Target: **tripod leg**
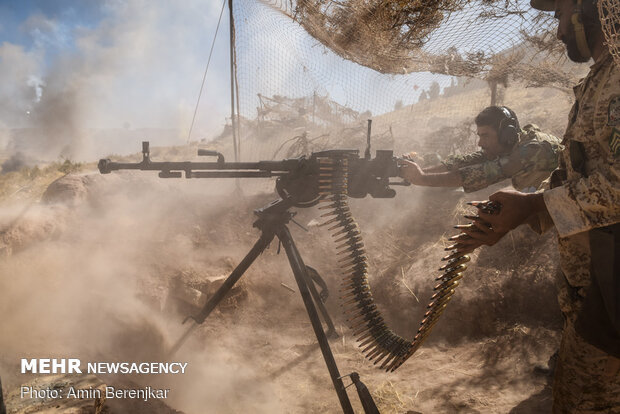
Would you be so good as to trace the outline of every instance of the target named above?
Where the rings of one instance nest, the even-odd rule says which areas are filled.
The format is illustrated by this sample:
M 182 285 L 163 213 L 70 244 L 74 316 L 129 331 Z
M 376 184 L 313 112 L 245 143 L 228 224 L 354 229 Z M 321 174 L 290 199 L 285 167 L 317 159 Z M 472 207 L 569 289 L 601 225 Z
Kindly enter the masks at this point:
M 307 271 L 300 254 L 295 245 L 288 229 L 285 225 L 280 225 L 277 231 L 277 235 L 285 249 L 305 306 L 319 344 L 331 378 L 342 408 L 345 414 L 353 414 L 354 412 L 352 407 L 332 353 L 312 298 L 309 287 Z
M 274 234 L 267 234 L 263 233 L 259 239 L 255 244 L 250 251 L 233 271 L 216 292 L 207 302 L 199 314 L 193 319 L 199 324 L 203 323 L 212 311 L 217 305 L 232 288 L 254 261 L 268 246 L 274 237 Z
M 236 283 L 255 260 L 268 246 L 276 234 L 269 232 L 263 232 L 259 239 L 244 258 L 232 272 L 216 292 L 207 302 L 196 316 L 190 316 L 189 319 L 193 319 L 193 323 L 179 340 L 174 344 L 167 357 L 172 357 L 185 341 L 189 335 L 196 327 L 204 322 L 204 321 Z
M 310 266 L 306 266 L 306 275 L 308 276 L 306 279 L 306 283 L 308 287 L 316 305 L 321 313 L 326 324 L 327 324 L 328 330 L 326 334 L 328 338 L 338 338 L 338 335 L 336 331 L 332 320 L 324 304 L 323 299 L 318 292 L 314 283 L 317 279 L 322 281 L 317 271 Z

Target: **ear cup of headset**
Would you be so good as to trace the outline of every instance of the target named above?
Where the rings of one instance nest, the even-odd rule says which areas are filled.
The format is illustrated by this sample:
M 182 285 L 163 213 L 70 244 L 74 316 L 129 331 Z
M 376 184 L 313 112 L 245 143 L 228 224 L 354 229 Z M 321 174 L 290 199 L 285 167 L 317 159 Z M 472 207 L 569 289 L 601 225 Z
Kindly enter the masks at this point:
M 518 142 L 520 129 L 516 116 L 512 111 L 505 107 L 500 107 L 506 118 L 501 121 L 500 123 L 498 135 L 498 140 L 501 145 L 507 148 L 511 148 Z
M 578 0 L 572 15 L 571 20 L 576 39 L 577 47 L 582 57 L 587 60 L 591 58 L 592 54 L 588 44 L 584 25 L 583 22 L 583 13 L 584 11 L 583 0 Z M 595 5 L 596 1 L 593 2 Z
M 515 145 L 518 141 L 519 136 L 519 132 L 514 124 L 511 123 L 511 120 L 502 121 L 502 126 L 498 135 L 499 143 L 506 148 L 510 148 Z

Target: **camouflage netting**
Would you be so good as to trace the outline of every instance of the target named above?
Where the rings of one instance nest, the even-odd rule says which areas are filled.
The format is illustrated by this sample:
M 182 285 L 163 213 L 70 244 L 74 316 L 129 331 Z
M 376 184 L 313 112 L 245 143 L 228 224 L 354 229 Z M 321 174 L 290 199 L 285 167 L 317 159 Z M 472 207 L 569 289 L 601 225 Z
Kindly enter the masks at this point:
M 532 10 L 527 2 L 511 0 L 486 0 L 480 1 L 458 0 L 411 1 L 399 0 L 350 0 L 346 1 L 318 0 L 304 0 L 283 8 L 284 12 L 299 23 L 316 39 L 343 57 L 384 73 L 395 73 L 427 71 L 460 76 L 479 76 L 492 68 L 498 54 L 517 53 L 522 60 L 524 53 L 512 49 L 519 46 L 527 46 L 533 51 L 542 51 L 549 53 L 562 52 L 562 46 L 553 34 L 554 22 L 549 14 Z
M 246 160 L 298 155 L 319 149 L 339 147 L 362 148 L 366 140 L 366 119 L 373 119 L 373 148 L 391 148 L 397 151 L 444 152 L 436 143 L 446 141 L 437 136 L 452 128 L 463 132 L 455 139 L 465 144 L 460 148 L 449 147 L 457 152 L 475 147 L 476 136 L 472 131 L 473 119 L 480 110 L 493 103 L 515 108 L 523 124 L 534 122 L 557 135 L 561 134 L 565 121 L 545 117 L 545 105 L 570 105 L 573 85 L 588 69 L 571 63 L 564 57 L 564 47 L 555 37 L 555 21 L 550 14 L 532 10 L 528 0 L 444 0 L 422 1 L 356 0 L 236 0 L 234 9 L 236 70 L 240 159 Z M 511 92 L 535 87 L 540 97 Z M 536 109 L 525 102 L 526 96 L 543 105 Z M 230 139 L 229 128 L 220 138 Z
M 600 0 L 598 5 L 603 31 L 604 34 L 611 53 L 615 60 L 616 64 L 620 66 L 620 2 L 617 0 Z

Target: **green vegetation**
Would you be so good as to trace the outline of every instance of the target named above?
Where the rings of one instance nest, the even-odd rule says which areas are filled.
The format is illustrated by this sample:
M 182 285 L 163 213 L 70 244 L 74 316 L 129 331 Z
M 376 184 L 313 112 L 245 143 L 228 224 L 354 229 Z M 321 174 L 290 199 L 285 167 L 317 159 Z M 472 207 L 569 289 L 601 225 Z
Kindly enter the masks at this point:
M 11 200 L 38 200 L 50 183 L 64 175 L 81 171 L 86 167 L 84 164 L 72 161 L 68 159 L 64 159 L 43 166 L 23 167 L 18 170 L 0 174 L 0 202 Z

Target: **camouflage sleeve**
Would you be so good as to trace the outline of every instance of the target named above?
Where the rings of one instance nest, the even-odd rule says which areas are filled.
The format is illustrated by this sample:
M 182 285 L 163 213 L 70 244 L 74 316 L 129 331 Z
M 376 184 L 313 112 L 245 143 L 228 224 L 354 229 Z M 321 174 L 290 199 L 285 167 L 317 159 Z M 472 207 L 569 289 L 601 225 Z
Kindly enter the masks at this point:
M 470 154 L 460 155 L 454 155 L 449 157 L 442 161 L 442 163 L 448 171 L 456 170 L 470 165 L 477 164 L 484 161 L 485 157 L 481 150 Z
M 609 75 L 604 79 L 594 102 L 594 119 L 594 135 L 584 134 L 600 152 L 595 156 L 588 158 L 589 175 L 568 180 L 564 185 L 554 188 L 543 193 L 546 206 L 561 238 L 599 227 L 603 227 L 620 222 L 620 70 L 612 69 Z
M 474 192 L 493 184 L 508 178 L 504 173 L 500 164 L 500 160 L 492 160 L 468 166 L 458 169 L 463 185 L 464 192 Z
M 544 211 L 532 216 L 527 222 L 531 229 L 538 234 L 542 234 L 554 227 L 554 223 L 548 211 Z M 548 178 L 541 182 L 536 193 L 543 193 L 553 187 L 553 183 L 555 179 L 555 174 L 560 175 L 565 172 L 565 167 L 563 164 L 561 156 L 560 158 L 558 167 Z
M 612 168 L 615 172 L 616 178 L 611 180 L 598 171 L 587 177 L 544 192 L 543 195 L 547 209 L 561 237 L 567 237 L 593 228 L 602 227 L 620 222 L 620 187 L 619 183 L 620 171 L 620 166 L 617 160 Z
M 543 162 L 547 158 L 544 154 L 548 152 L 540 142 L 533 141 L 525 144 L 517 146 L 511 153 L 495 160 L 483 160 L 475 164 L 462 167 L 458 169 L 463 184 L 464 192 L 470 192 L 477 191 L 498 182 L 511 177 L 515 174 L 525 169 L 535 167 L 538 162 Z
M 547 149 L 546 145 L 540 142 L 534 141 L 517 146 L 509 155 L 499 158 L 499 162 L 503 172 L 506 177 L 510 177 L 525 169 L 537 168 L 540 164 L 544 164 L 544 167 L 551 162 L 549 160 L 550 155 L 556 158 L 552 161 L 556 163 L 551 169 L 557 166 L 557 156 L 554 156 L 552 151 Z M 542 170 L 543 165 L 540 166 Z

